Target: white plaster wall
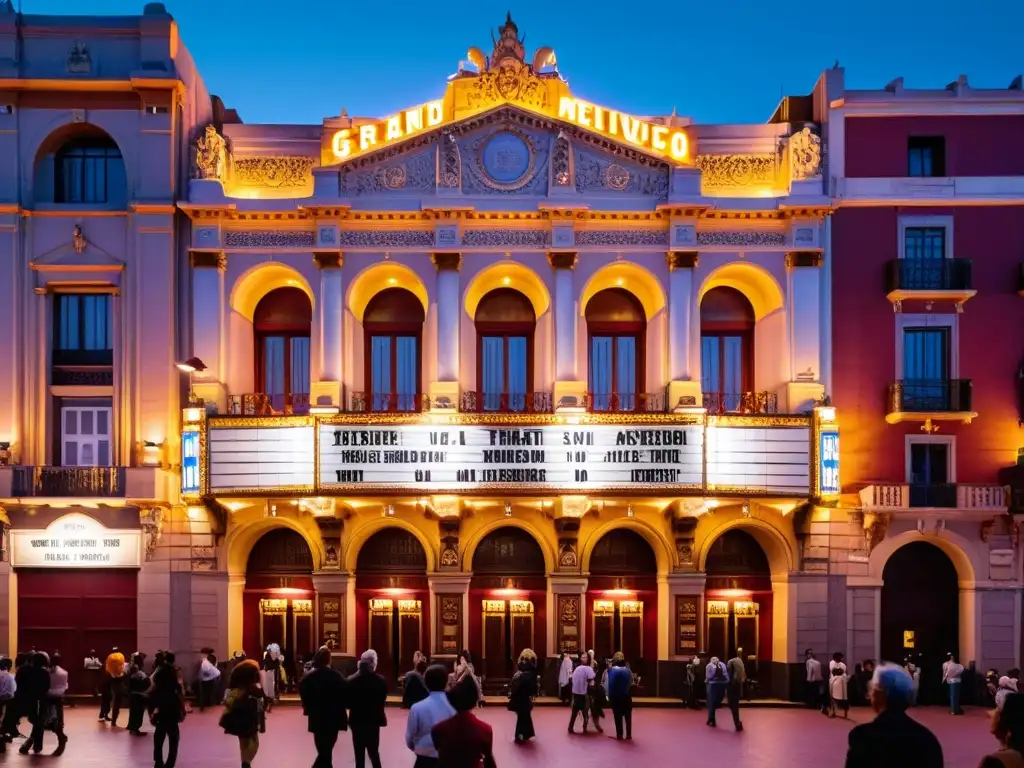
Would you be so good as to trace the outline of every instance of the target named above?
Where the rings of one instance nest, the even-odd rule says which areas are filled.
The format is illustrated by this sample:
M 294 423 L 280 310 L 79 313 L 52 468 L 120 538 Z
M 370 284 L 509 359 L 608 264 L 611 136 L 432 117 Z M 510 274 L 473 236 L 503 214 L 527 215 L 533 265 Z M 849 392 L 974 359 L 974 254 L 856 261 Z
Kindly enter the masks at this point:
M 785 384 L 789 379 L 789 351 L 786 336 L 786 309 L 781 309 L 762 318 L 755 326 L 754 339 L 754 390 L 781 393 Z

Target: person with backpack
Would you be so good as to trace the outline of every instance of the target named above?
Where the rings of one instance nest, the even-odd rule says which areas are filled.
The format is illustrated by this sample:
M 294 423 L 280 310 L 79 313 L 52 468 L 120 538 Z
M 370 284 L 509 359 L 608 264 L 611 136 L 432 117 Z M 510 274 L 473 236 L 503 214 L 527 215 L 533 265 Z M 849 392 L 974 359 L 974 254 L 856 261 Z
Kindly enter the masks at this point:
M 717 708 L 722 705 L 729 681 L 729 677 L 726 665 L 715 655 L 709 661 L 705 670 L 705 677 L 707 688 L 707 709 L 708 713 L 707 726 L 716 727 L 715 713 Z

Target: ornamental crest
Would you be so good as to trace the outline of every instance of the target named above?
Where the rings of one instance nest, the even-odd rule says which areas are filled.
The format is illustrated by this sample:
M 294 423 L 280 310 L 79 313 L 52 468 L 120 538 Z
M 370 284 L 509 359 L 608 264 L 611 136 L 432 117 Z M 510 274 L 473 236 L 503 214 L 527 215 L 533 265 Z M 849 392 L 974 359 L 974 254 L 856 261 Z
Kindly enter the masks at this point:
M 792 179 L 796 181 L 810 179 L 820 175 L 821 167 L 821 140 L 819 136 L 811 131 L 810 127 L 805 127 L 800 131 L 789 138 L 789 144 Z
M 196 142 L 196 156 L 195 179 L 225 181 L 225 173 L 227 149 L 225 141 L 213 125 L 208 124 L 203 135 Z
M 512 59 L 504 61 L 498 69 L 483 73 L 476 79 L 466 98 L 471 108 L 485 108 L 490 105 L 506 101 L 514 102 L 537 109 L 542 109 L 547 106 L 547 91 L 542 81 L 534 74 L 529 66 L 521 62 Z

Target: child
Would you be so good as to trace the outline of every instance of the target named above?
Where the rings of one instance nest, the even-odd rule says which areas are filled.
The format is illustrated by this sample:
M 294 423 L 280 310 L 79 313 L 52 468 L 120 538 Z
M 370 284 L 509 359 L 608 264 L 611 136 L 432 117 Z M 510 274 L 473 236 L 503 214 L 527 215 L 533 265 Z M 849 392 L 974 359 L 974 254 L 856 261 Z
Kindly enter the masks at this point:
M 832 675 L 829 682 L 830 702 L 830 708 L 829 717 L 835 718 L 837 709 L 841 709 L 843 713 L 843 717 L 847 719 L 849 706 L 848 704 L 847 685 L 848 684 L 845 665 L 838 665 L 832 668 Z

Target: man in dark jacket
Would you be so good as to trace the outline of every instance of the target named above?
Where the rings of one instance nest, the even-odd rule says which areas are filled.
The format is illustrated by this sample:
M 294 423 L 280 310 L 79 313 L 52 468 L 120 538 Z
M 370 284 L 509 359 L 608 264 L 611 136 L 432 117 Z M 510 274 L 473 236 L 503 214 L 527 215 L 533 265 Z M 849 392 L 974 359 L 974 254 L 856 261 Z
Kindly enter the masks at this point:
M 356 768 L 365 768 L 365 758 L 368 753 L 372 768 L 382 768 L 379 752 L 380 728 L 387 725 L 384 708 L 387 697 L 387 684 L 382 676 L 376 673 L 378 657 L 376 652 L 371 649 L 363 653 L 359 662 L 358 671 L 347 679 L 347 701 L 349 709 L 349 724 L 352 736 Z
M 19 670 L 17 681 L 19 694 L 23 695 L 23 712 L 32 724 L 32 733 L 19 749 L 19 753 L 28 754 L 30 748 L 37 754 L 42 751 L 42 743 L 47 710 L 45 704 L 50 685 L 50 677 L 47 666 L 49 660 L 43 653 L 33 653 L 23 673 Z
M 344 677 L 330 666 L 332 652 L 323 646 L 314 657 L 312 670 L 300 681 L 299 690 L 304 712 L 308 720 L 308 731 L 313 734 L 317 755 L 313 768 L 333 768 L 332 755 L 340 731 L 348 730 L 348 722 L 345 708 L 346 682 Z
M 875 670 L 870 687 L 871 705 L 878 714 L 872 722 L 859 725 L 850 731 L 846 768 L 905 768 L 910 765 L 916 768 L 943 768 L 943 754 L 938 740 L 927 728 L 908 716 L 905 711 L 912 701 L 913 684 L 905 670 L 893 664 L 882 664 Z

